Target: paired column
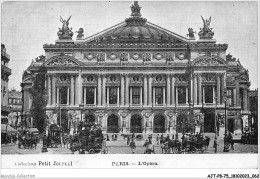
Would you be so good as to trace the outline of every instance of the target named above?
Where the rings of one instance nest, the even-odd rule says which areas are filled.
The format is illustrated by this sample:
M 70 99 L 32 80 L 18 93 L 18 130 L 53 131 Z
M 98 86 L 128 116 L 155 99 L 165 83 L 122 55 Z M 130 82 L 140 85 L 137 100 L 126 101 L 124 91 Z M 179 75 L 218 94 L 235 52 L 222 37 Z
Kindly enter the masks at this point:
M 149 85 L 147 86 L 149 87 L 148 94 L 149 92 L 148 99 L 148 106 L 152 106 L 152 75 L 148 75 L 148 81 Z
M 188 104 L 189 103 L 188 98 L 188 87 L 186 87 L 186 104 Z
M 55 107 L 56 103 L 56 86 L 55 88 L 56 79 L 54 75 L 52 77 L 52 105 L 54 105 Z
M 193 89 L 193 96 L 194 94 L 193 99 L 194 105 L 197 105 L 197 84 L 198 86 L 197 80 L 197 76 L 194 76 Z
M 75 95 L 74 93 L 75 97 L 75 105 L 78 106 L 79 105 L 78 98 L 78 92 L 79 88 L 78 90 L 79 81 L 79 77 L 77 76 L 75 76 L 75 93 L 74 91 Z
M 237 104 L 235 105 L 240 106 L 241 106 L 240 99 L 240 91 L 239 84 L 239 80 L 237 80 L 236 83 L 236 100 Z
M 74 105 L 74 86 L 75 88 L 74 83 L 74 76 L 71 76 L 71 92 L 70 99 L 71 105 Z
M 171 95 L 169 94 L 171 93 L 170 88 L 170 76 L 168 73 L 167 77 L 167 81 L 166 79 L 167 83 L 167 98 L 166 103 L 167 101 L 167 106 L 170 106 Z
M 102 106 L 105 106 L 106 104 L 106 77 L 107 76 L 103 75 L 103 79 L 102 90 Z
M 59 104 L 60 104 L 60 94 L 59 90 L 60 88 L 58 86 L 56 90 L 57 94 L 57 99 L 56 103 Z
M 147 91 L 148 93 L 147 88 L 147 75 L 144 75 L 144 84 L 143 82 L 144 90 L 144 106 L 147 106 Z
M 171 94 L 172 100 L 172 104 L 174 107 L 175 103 L 175 78 L 173 74 L 172 76 L 172 91 L 171 89 L 172 93 L 172 96 Z M 167 96 L 167 98 L 168 98 L 168 97 Z
M 217 105 L 221 104 L 220 103 L 220 77 L 221 76 L 217 75 Z
M 246 108 L 248 107 L 247 102 L 247 88 L 243 88 L 243 110 L 245 111 L 249 110 Z
M 129 76 L 127 73 L 125 77 L 126 78 L 125 83 L 126 83 L 125 86 L 125 105 L 128 106 L 129 106 Z
M 117 87 L 117 106 L 119 106 L 119 87 Z
M 86 87 L 84 85 L 83 90 L 84 88 L 83 93 L 83 104 L 86 104 Z
M 47 81 L 48 87 L 48 106 L 52 105 L 51 104 L 51 80 L 50 76 L 47 77 L 48 83 Z
M 83 100 L 82 102 L 82 80 L 81 71 L 79 71 L 78 82 L 78 92 L 77 90 L 78 96 L 77 95 L 78 99 L 78 103 L 81 104 L 82 104 Z
M 233 105 L 234 107 L 237 106 L 236 95 L 236 88 L 233 88 Z
M 101 92 L 102 91 L 101 86 L 101 74 L 98 74 L 98 106 L 101 106 L 101 99 L 102 95 Z
M 109 105 L 109 86 L 107 89 L 107 105 Z M 103 105 L 105 105 L 104 103 Z
M 226 103 L 224 101 L 224 92 L 226 88 L 226 76 L 224 73 L 222 76 L 222 104 Z
M 69 100 L 70 94 L 70 88 L 68 86 L 67 91 L 67 105 L 69 105 L 69 101 L 71 100 Z
M 178 87 L 176 85 L 176 105 L 178 105 Z
M 142 105 L 143 104 L 142 97 L 143 96 L 142 91 L 142 87 L 140 87 L 140 105 Z
M 165 105 L 165 95 L 166 97 L 165 93 L 166 95 L 165 90 L 165 85 L 163 88 L 163 105 Z
M 121 106 L 124 106 L 124 97 L 125 99 L 124 93 L 125 89 L 124 91 L 124 77 L 122 73 L 121 75 Z M 119 96 L 118 97 L 119 99 Z
M 199 99 L 198 104 L 201 105 L 202 103 L 202 90 L 201 79 L 201 75 L 198 75 L 198 94 L 199 92 L 198 97 L 198 101 Z

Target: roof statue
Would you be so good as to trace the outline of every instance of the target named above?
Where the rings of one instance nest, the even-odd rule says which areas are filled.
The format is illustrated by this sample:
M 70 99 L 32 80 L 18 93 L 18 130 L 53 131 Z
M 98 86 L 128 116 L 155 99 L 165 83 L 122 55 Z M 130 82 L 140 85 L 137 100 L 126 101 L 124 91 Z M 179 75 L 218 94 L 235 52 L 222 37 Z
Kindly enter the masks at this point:
M 188 28 L 188 32 L 190 33 L 187 34 L 187 38 L 188 37 L 191 39 L 195 39 L 194 33 L 197 33 L 195 32 L 194 32 L 192 28 Z
M 59 27 L 59 32 L 58 30 L 57 34 L 60 40 L 61 39 L 72 39 L 73 34 L 72 29 L 73 28 L 69 28 L 69 21 L 71 17 L 71 15 L 66 21 L 66 19 L 64 20 L 60 15 L 60 20 L 62 23 L 63 25 L 61 30 Z
M 203 21 L 203 28 L 200 28 L 200 32 L 198 34 L 201 40 L 202 39 L 212 39 L 214 35 L 214 32 L 213 32 L 211 27 L 210 29 L 211 17 L 208 19 L 204 20 L 204 19 L 201 15 L 201 17 Z
M 138 1 L 134 1 L 134 3 L 131 7 L 132 14 L 131 15 L 132 17 L 126 19 L 125 21 L 128 25 L 132 26 L 145 25 L 146 21 L 147 21 L 146 19 L 141 17 L 141 13 L 140 12 L 141 8 L 138 3 Z
M 138 1 L 134 1 L 134 5 L 131 6 L 132 13 L 131 16 L 136 17 L 141 17 L 141 13 L 140 12 L 141 8 L 138 3 Z
M 75 32 L 78 33 L 77 38 L 78 39 L 82 39 L 84 36 L 83 32 L 84 34 L 84 29 L 83 28 L 79 28 L 79 30 Z

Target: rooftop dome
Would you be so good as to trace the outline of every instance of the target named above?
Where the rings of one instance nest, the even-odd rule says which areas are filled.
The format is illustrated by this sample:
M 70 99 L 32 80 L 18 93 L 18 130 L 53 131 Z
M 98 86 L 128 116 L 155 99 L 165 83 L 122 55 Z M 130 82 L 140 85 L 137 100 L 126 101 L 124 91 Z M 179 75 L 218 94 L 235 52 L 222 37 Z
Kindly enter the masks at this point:
M 101 35 L 93 39 L 93 41 L 98 42 L 134 42 L 151 42 L 164 43 L 168 42 L 181 43 L 183 42 L 183 40 L 177 39 L 172 34 L 168 33 L 165 29 L 159 28 L 150 23 L 148 23 L 146 19 L 141 17 L 141 13 L 140 12 L 141 8 L 136 0 L 134 3 L 135 4 L 131 6 L 131 10 L 132 12 L 131 17 L 127 18 L 122 26 L 117 27 L 107 31 Z

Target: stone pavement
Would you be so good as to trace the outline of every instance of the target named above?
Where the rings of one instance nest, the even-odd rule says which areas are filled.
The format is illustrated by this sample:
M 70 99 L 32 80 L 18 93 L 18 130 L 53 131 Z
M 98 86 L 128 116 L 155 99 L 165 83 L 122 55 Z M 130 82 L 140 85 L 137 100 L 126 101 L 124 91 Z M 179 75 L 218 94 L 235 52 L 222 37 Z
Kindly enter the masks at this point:
M 42 148 L 42 143 L 38 144 L 36 149 L 18 149 L 18 148 L 17 144 L 11 143 L 13 144 L 6 144 L 8 145 L 2 144 L 1 147 L 1 153 L 4 154 L 58 154 L 72 154 L 72 153 L 69 148 L 65 147 L 58 146 L 58 148 L 48 148 L 48 152 L 44 153 L 41 152 Z M 248 144 L 236 143 L 234 145 L 234 150 L 230 150 L 229 152 L 223 152 L 224 146 L 224 140 L 222 137 L 218 137 L 218 152 L 216 153 L 224 153 L 228 154 L 233 153 L 257 153 L 258 151 L 258 145 L 252 145 Z M 129 146 L 127 144 L 127 140 L 123 138 L 124 137 L 118 135 L 118 140 L 116 141 L 106 141 L 109 153 L 110 154 L 131 154 L 131 150 Z M 135 140 L 136 146 L 137 146 L 135 154 L 143 154 L 144 150 L 143 146 L 146 138 L 142 140 Z M 204 135 L 210 137 L 210 143 L 209 148 L 207 153 L 214 154 L 213 142 L 214 140 L 215 135 L 211 133 L 207 134 Z M 157 154 L 162 154 L 160 145 L 156 145 L 156 139 L 157 138 L 153 137 L 153 143 L 155 146 L 155 150 Z M 79 152 L 75 152 L 76 155 Z

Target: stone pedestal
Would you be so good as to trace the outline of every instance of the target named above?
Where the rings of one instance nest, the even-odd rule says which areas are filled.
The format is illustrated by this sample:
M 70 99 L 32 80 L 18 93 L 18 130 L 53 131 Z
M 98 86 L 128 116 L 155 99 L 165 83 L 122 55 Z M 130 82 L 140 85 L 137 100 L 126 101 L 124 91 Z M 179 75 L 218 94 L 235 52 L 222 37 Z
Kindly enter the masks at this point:
M 169 133 L 172 134 L 174 133 L 174 129 L 172 128 L 171 127 Z
M 126 127 L 123 127 L 123 134 L 126 134 Z
M 223 138 L 225 133 L 225 127 L 224 126 L 220 126 L 219 129 L 219 137 Z

